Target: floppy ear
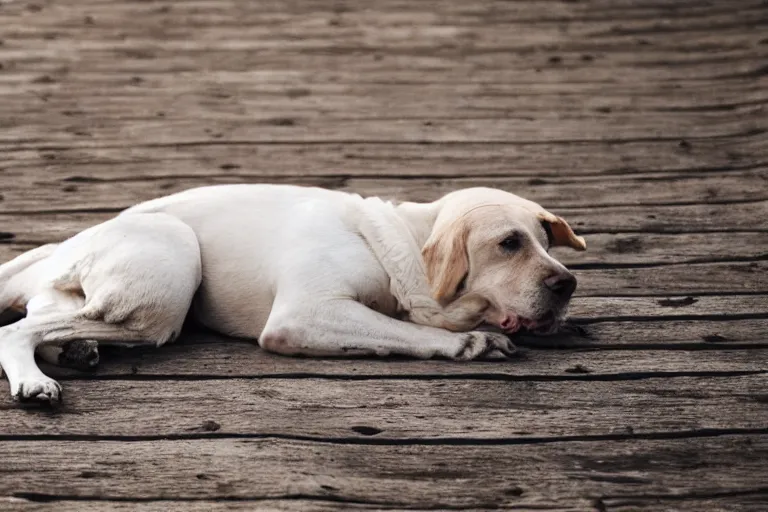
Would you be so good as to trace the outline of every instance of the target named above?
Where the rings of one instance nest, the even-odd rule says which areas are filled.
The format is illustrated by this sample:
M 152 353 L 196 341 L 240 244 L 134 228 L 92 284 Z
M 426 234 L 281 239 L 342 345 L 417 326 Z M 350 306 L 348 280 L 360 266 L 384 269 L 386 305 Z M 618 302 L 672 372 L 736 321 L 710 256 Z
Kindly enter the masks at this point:
M 548 212 L 544 212 L 537 215 L 540 221 L 546 222 L 549 227 L 548 234 L 551 234 L 551 246 L 567 246 L 579 251 L 586 251 L 586 243 L 583 237 L 576 235 L 566 221 L 562 218 L 554 215 Z
M 439 302 L 446 302 L 455 296 L 461 283 L 469 271 L 469 263 L 467 249 L 468 226 L 465 219 L 460 219 L 443 228 L 433 231 L 422 250 L 422 255 L 426 266 L 427 278 L 431 287 L 433 297 Z

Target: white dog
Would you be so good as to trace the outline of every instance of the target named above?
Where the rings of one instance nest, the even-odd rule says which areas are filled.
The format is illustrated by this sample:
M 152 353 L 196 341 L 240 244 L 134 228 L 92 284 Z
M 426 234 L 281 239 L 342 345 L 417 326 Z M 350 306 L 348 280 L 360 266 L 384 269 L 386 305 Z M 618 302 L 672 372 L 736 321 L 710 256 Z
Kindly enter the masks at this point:
M 563 220 L 530 201 L 502 191 L 480 188 L 455 191 L 432 203 L 393 203 L 325 189 L 272 185 L 226 185 L 194 189 L 133 206 L 115 218 L 84 231 L 61 244 L 46 245 L 26 253 L 0 267 L 0 308 L 26 312 L 26 317 L 0 329 L 0 360 L 15 400 L 59 401 L 61 388 L 36 366 L 35 351 L 52 362 L 62 362 L 62 347 L 75 341 L 94 347 L 96 342 L 163 344 L 176 338 L 189 310 L 200 323 L 223 334 L 255 339 L 266 350 L 288 355 L 332 356 L 397 354 L 422 358 L 441 357 L 463 361 L 493 354 L 511 355 L 516 349 L 507 336 L 499 332 L 471 331 L 484 322 L 510 334 L 522 328 L 545 334 L 558 328 L 576 284 L 575 278 L 547 253 L 550 246 L 561 245 L 584 251 L 586 244 Z

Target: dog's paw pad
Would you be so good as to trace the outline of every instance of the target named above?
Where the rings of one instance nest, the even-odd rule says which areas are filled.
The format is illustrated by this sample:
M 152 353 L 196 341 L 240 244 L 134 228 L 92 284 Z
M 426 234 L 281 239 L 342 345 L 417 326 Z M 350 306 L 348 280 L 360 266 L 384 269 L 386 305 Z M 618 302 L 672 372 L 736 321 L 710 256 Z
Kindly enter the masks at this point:
M 453 359 L 463 361 L 479 359 L 490 355 L 492 359 L 498 359 L 512 356 L 518 350 L 506 335 L 498 333 L 477 331 L 468 333 L 463 337 L 463 345 L 455 355 Z
M 491 338 L 489 341 L 493 346 L 491 353 L 500 352 L 506 357 L 510 357 L 516 355 L 518 349 L 517 348 L 507 335 L 499 333 L 485 333 Z
M 52 379 L 46 378 L 44 379 L 30 380 L 21 382 L 17 393 L 13 396 L 14 400 L 24 403 L 31 403 L 56 404 L 60 402 L 62 393 L 61 386 Z

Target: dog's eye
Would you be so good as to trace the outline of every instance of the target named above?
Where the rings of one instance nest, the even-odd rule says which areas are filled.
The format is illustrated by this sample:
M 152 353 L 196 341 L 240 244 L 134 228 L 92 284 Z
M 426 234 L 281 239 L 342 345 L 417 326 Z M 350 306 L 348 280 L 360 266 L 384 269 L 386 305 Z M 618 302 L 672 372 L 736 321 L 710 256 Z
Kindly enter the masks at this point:
M 515 234 L 516 235 L 511 235 L 507 237 L 498 244 L 504 251 L 511 252 L 517 251 L 521 246 L 521 241 L 519 236 Z

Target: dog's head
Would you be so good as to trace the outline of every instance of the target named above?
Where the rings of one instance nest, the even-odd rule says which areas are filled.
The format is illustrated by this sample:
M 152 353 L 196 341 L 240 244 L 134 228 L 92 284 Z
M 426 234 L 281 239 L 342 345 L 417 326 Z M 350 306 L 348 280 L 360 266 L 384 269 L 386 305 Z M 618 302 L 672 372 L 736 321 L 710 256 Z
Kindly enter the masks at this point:
M 433 229 L 422 251 L 434 299 L 445 304 L 467 294 L 479 295 L 489 303 L 482 320 L 509 333 L 525 328 L 543 334 L 555 331 L 564 317 L 570 298 L 576 287 L 576 279 L 564 266 L 549 255 L 549 248 L 556 246 L 567 246 L 577 250 L 586 250 L 584 238 L 576 236 L 565 220 L 544 210 L 540 205 L 504 191 L 482 188 L 470 188 L 451 193 L 441 199 L 442 206 Z

